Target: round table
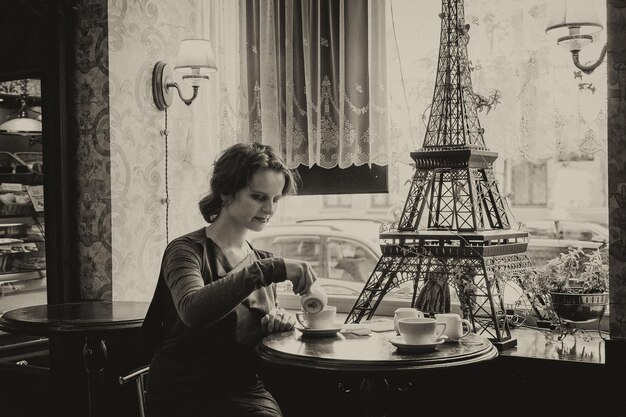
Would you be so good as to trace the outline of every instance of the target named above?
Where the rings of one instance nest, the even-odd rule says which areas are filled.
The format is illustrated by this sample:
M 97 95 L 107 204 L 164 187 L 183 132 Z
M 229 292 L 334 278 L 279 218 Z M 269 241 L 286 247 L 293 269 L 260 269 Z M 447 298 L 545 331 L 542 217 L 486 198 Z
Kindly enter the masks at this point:
M 297 370 L 315 370 L 346 375 L 355 375 L 359 378 L 355 384 L 338 383 L 338 389 L 352 392 L 359 391 L 361 415 L 392 415 L 385 404 L 391 402 L 385 392 L 394 391 L 406 391 L 407 386 L 398 386 L 390 376 L 412 377 L 425 371 L 440 368 L 459 367 L 489 360 L 498 357 L 498 350 L 488 339 L 472 333 L 460 342 L 445 343 L 438 346 L 435 351 L 415 353 L 398 351 L 388 340 L 394 336 L 396 332 L 373 332 L 367 337 L 345 332 L 328 337 L 306 337 L 296 330 L 290 332 L 270 334 L 263 339 L 256 349 L 264 367 L 290 369 L 294 376 L 299 374 Z M 374 397 L 378 404 L 372 404 Z M 441 371 L 429 371 L 437 374 Z
M 88 376 L 88 400 L 90 416 L 98 416 L 100 408 L 99 388 L 101 384 L 103 372 L 107 357 L 106 336 L 121 330 L 137 328 L 141 326 L 149 305 L 145 302 L 121 301 L 86 301 L 82 302 L 30 306 L 7 311 L 0 318 L 0 330 L 13 333 L 43 336 L 76 336 L 84 338 L 84 344 L 82 358 L 84 366 Z

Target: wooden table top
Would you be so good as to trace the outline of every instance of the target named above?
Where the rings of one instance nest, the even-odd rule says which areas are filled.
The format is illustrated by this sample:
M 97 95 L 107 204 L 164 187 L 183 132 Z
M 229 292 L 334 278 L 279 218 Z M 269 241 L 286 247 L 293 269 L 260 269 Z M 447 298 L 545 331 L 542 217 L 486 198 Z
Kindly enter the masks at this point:
M 147 302 L 122 301 L 86 301 L 82 302 L 30 306 L 7 311 L 0 318 L 0 329 L 9 332 L 45 336 L 67 334 L 98 334 L 125 329 L 137 328 L 141 326 L 149 305 Z
M 435 351 L 429 352 L 411 353 L 398 351 L 388 340 L 395 335 L 395 332 L 373 332 L 367 336 L 360 336 L 350 333 L 342 333 L 329 337 L 304 337 L 297 329 L 289 332 L 271 334 L 265 337 L 257 347 L 257 352 L 262 360 L 275 364 L 318 369 L 360 371 L 406 371 L 429 368 L 457 366 L 493 359 L 498 356 L 498 351 L 487 339 L 472 333 L 461 342 L 446 343 L 439 345 Z

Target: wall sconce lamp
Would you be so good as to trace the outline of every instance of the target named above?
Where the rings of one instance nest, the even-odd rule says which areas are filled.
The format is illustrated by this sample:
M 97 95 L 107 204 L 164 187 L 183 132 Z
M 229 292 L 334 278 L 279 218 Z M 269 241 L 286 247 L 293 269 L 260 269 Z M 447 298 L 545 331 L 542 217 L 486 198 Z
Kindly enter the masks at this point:
M 603 61 L 607 51 L 607 45 L 605 44 L 597 61 L 591 64 L 587 65 L 582 64 L 579 59 L 579 52 L 585 46 L 593 42 L 593 34 L 601 31 L 604 27 L 597 15 L 595 6 L 593 1 L 587 0 L 551 0 L 552 12 L 549 18 L 547 27 L 544 32 L 557 35 L 557 44 L 567 47 L 571 52 L 574 65 L 585 73 L 590 75 Z
M 173 79 L 170 65 L 162 61 L 156 63 L 153 70 L 152 83 L 153 96 L 156 107 L 160 110 L 164 110 L 172 104 L 174 94 L 173 89 L 177 91 L 180 98 L 186 105 L 190 105 L 197 96 L 201 81 L 209 79 L 209 73 L 217 71 L 211 42 L 204 39 L 186 39 L 181 42 L 174 69 L 182 74 L 183 81 L 190 82 L 194 92 L 190 98 L 183 98 L 180 87 Z

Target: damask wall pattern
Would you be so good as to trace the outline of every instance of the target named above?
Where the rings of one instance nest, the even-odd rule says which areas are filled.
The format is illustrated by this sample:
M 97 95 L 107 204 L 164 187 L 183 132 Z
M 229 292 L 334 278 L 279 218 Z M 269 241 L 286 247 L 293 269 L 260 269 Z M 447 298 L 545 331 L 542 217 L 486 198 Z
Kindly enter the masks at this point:
M 166 112 L 158 111 L 153 103 L 151 85 L 152 71 L 155 63 L 161 59 L 173 65 L 181 39 L 201 36 L 201 0 L 170 1 L 166 0 L 109 0 L 109 86 L 111 141 L 110 177 L 111 181 L 112 265 L 112 298 L 116 300 L 150 300 L 158 275 L 161 258 L 166 245 L 166 228 L 169 224 L 169 240 L 186 232 L 202 227 L 204 223 L 197 209 L 197 202 L 208 188 L 208 171 L 215 156 L 211 143 L 207 138 L 207 111 L 210 89 L 203 85 L 195 102 L 187 108 L 177 96 Z M 169 216 L 166 220 L 165 156 L 168 160 Z M 174 76 L 183 87 L 185 97 L 191 96 L 191 89 Z M 167 116 L 168 145 L 166 150 L 164 131 Z
M 626 339 L 626 333 L 626 0 L 609 0 L 607 17 L 609 54 L 607 61 L 608 69 L 608 147 L 609 169 L 609 223 L 611 235 L 610 246 L 610 332 L 612 338 Z
M 70 99 L 69 108 L 70 119 L 69 136 L 72 149 L 76 197 L 77 242 L 80 290 L 80 298 L 85 299 L 111 299 L 111 261 L 110 182 L 109 117 L 107 25 L 107 7 L 106 0 L 82 0 L 75 3 L 74 16 L 77 21 L 73 45 L 73 72 L 68 95 Z

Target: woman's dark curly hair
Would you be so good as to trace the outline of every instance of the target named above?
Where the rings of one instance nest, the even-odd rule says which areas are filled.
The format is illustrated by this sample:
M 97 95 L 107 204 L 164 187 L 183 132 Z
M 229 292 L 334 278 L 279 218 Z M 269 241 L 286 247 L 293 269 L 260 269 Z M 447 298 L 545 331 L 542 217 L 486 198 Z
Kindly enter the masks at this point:
M 212 223 L 219 214 L 223 205 L 222 195 L 230 196 L 247 186 L 256 172 L 263 169 L 270 169 L 283 174 L 285 178 L 285 184 L 282 192 L 283 196 L 296 193 L 297 186 L 296 181 L 300 180 L 296 172 L 288 169 L 282 160 L 274 151 L 272 147 L 254 142 L 234 144 L 222 152 L 215 162 L 210 184 L 210 192 L 199 201 L 199 209 L 206 222 Z

